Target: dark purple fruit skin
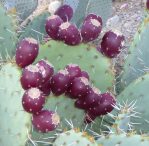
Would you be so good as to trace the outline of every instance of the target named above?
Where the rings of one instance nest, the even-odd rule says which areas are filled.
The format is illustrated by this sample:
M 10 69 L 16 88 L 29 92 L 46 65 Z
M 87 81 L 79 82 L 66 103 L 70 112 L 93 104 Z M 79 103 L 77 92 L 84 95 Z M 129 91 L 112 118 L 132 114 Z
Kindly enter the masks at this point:
M 71 98 L 74 99 L 81 98 L 85 98 L 86 96 L 89 92 L 90 88 L 89 83 L 87 79 L 83 77 L 78 77 L 80 78 L 75 78 L 71 83 L 71 84 L 68 89 L 67 91 L 67 95 Z M 82 82 L 84 81 L 87 83 Z
M 23 69 L 22 75 L 20 81 L 23 89 L 26 90 L 32 87 L 39 87 L 41 83 L 42 79 L 42 77 L 41 73 L 40 73 L 38 68 L 37 67 L 33 65 L 30 65 L 26 67 Z M 31 72 L 30 68 L 33 68 Z
M 97 93 L 93 90 L 90 90 L 90 91 L 86 96 L 84 100 L 85 104 L 85 107 L 83 108 L 88 109 L 95 106 L 99 103 L 100 103 L 100 101 L 102 97 L 100 91 Z
M 118 35 L 114 32 L 113 31 L 109 31 L 107 32 L 106 32 L 102 39 L 102 41 L 99 47 L 99 49 L 101 52 L 103 54 L 110 58 L 113 58 L 117 56 L 120 52 L 122 47 L 123 47 L 124 37 L 123 35 Z
M 19 67 L 23 68 L 33 63 L 36 58 L 38 54 L 39 48 L 39 46 L 36 40 L 32 38 L 26 38 L 22 40 L 21 40 L 18 45 L 16 50 L 16 54 L 15 57 L 16 63 Z
M 85 71 L 81 71 L 81 73 L 80 77 L 84 77 L 88 79 L 89 81 L 90 79 L 89 74 Z
M 54 68 L 52 64 L 50 64 L 47 60 L 43 60 L 43 59 L 39 61 L 38 62 L 36 65 L 39 69 L 41 74 L 42 74 L 42 83 L 44 83 L 48 81 L 52 76 L 54 73 Z
M 86 43 L 94 40 L 97 39 L 101 31 L 102 27 L 101 23 L 97 20 L 95 19 L 89 19 L 85 21 L 84 20 L 83 26 L 81 28 L 81 35 L 84 43 Z M 95 24 L 96 22 L 96 26 Z
M 76 100 L 75 103 L 75 107 L 80 109 L 84 109 L 85 110 L 86 109 L 85 106 L 86 108 L 85 104 L 86 104 L 83 97 L 83 99 L 81 99 L 80 98 Z
M 46 110 L 42 110 L 38 115 L 36 114 L 33 115 L 32 122 L 33 126 L 35 127 L 37 131 L 44 133 L 51 132 L 49 131 L 54 131 L 57 127 L 58 126 L 60 121 L 59 122 L 59 117 L 55 112 Z
M 102 25 L 103 24 L 102 19 L 101 17 L 91 13 L 92 14 L 88 14 L 85 19 L 84 21 L 91 19 L 95 19 L 99 21 L 101 24 Z
M 60 39 L 58 37 L 58 33 L 59 27 L 63 22 L 63 20 L 57 15 L 51 15 L 53 16 L 48 17 L 46 21 L 45 28 L 45 29 L 47 33 L 52 39 L 56 40 Z
M 44 96 L 46 96 L 50 95 L 51 91 L 51 87 L 50 83 L 51 85 L 50 80 L 49 80 L 43 84 L 39 86 L 39 89 L 42 91 Z
M 54 75 L 53 76 L 51 79 L 51 83 L 50 84 L 52 93 L 57 96 L 58 96 L 66 92 L 69 84 L 70 80 L 68 73 L 66 70 L 62 70 L 60 71 Z
M 69 64 L 64 68 L 68 71 L 70 78 L 70 80 L 72 80 L 77 77 L 80 77 L 81 75 L 81 70 L 79 66 L 74 64 Z
M 116 102 L 115 97 L 110 93 L 109 92 L 101 94 L 102 97 L 99 104 L 98 105 L 94 107 L 89 109 L 89 112 L 92 113 L 92 114 L 97 116 L 106 115 L 106 114 L 111 112 L 114 108 L 113 106 L 117 103 Z
M 44 104 L 45 104 L 45 97 L 42 93 L 38 88 L 31 88 L 27 90 L 26 90 L 23 96 L 22 101 L 22 105 L 25 111 L 29 113 L 36 114 L 38 114 L 41 110 L 42 109 Z M 37 92 L 33 95 L 31 97 L 30 92 Z M 38 91 L 38 94 L 36 94 L 37 93 Z M 31 93 L 31 94 L 34 94 L 33 93 Z
M 146 2 L 146 6 L 148 10 L 149 8 L 149 0 L 147 0 Z
M 87 95 L 86 94 L 85 98 L 80 98 L 76 100 L 75 105 L 77 108 L 88 110 L 90 108 L 94 107 L 100 103 L 101 97 L 102 99 L 99 89 L 97 94 L 97 90 L 96 93 L 94 89 L 96 88 L 92 89 L 94 88 L 91 88 Z
M 62 23 L 59 28 L 58 36 L 60 40 L 64 42 L 65 44 L 73 46 L 80 44 L 82 39 L 81 36 L 80 32 L 76 26 L 75 25 L 68 22 L 64 23 Z
M 87 112 L 85 116 L 84 121 L 85 124 L 89 124 L 93 122 L 96 118 L 97 117 L 89 112 Z
M 68 5 L 64 5 L 60 7 L 56 10 L 55 15 L 57 15 L 65 22 L 70 21 L 73 15 L 73 9 Z

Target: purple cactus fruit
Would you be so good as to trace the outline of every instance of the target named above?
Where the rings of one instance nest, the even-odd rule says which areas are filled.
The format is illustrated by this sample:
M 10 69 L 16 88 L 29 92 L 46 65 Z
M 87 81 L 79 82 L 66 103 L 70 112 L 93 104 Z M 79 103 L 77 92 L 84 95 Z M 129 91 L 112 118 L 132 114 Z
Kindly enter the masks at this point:
M 102 39 L 102 41 L 99 47 L 99 49 L 101 52 L 102 53 L 108 57 L 113 58 L 117 56 L 120 52 L 124 44 L 124 37 L 121 33 L 116 30 L 114 31 L 110 31 L 106 32 Z
M 90 77 L 89 79 L 89 74 L 85 71 L 81 71 L 81 73 L 80 77 L 84 77 L 88 79 L 89 81 Z
M 99 21 L 101 25 L 103 24 L 102 19 L 101 17 L 91 13 L 92 14 L 88 14 L 85 19 L 84 21 L 91 19 L 95 19 Z
M 42 80 L 42 76 L 37 66 L 33 65 L 30 65 L 26 67 L 23 69 L 23 72 L 20 80 L 21 82 L 21 84 L 23 88 L 24 89 L 26 90 L 32 87 L 39 87 L 39 84 L 40 86 Z
M 54 75 L 53 76 L 51 79 L 51 89 L 52 93 L 56 95 L 57 96 L 58 96 L 66 92 L 70 81 L 69 75 L 67 70 L 60 70 L 59 72 Z
M 62 23 L 59 28 L 58 36 L 60 40 L 64 41 L 64 43 L 66 43 L 68 45 L 72 45 L 72 46 L 80 44 L 81 40 L 81 36 L 80 32 L 76 26 L 75 25 L 68 22 L 64 22 L 66 23 Z
M 43 59 L 39 61 L 38 62 L 36 65 L 39 69 L 40 72 L 42 76 L 42 83 L 44 83 L 50 79 L 54 73 L 54 68 L 52 64 L 46 60 L 43 60 Z
M 16 59 L 16 63 L 19 67 L 23 68 L 33 63 L 36 58 L 38 54 L 39 46 L 36 40 L 32 38 L 26 38 L 22 40 L 21 40 L 18 45 L 16 50 L 16 54 L 15 59 Z
M 26 90 L 23 96 L 22 101 L 22 105 L 25 111 L 30 113 L 37 114 L 40 112 L 43 107 L 43 106 L 45 103 L 45 97 L 42 93 L 38 88 L 31 88 L 27 90 Z
M 93 122 L 96 118 L 97 117 L 89 112 L 87 112 L 85 116 L 84 121 L 85 124 L 89 124 Z
M 46 96 L 50 95 L 51 91 L 51 87 L 50 80 L 48 80 L 48 81 L 41 85 L 40 85 L 39 89 L 42 91 L 44 96 Z
M 146 0 L 146 8 L 149 9 L 149 0 Z
M 88 42 L 92 41 L 96 39 L 97 39 L 101 31 L 102 27 L 101 23 L 99 21 L 95 19 L 89 19 L 85 21 L 84 21 L 83 25 L 81 29 L 81 35 L 84 43 L 85 41 L 85 43 Z
M 101 94 L 100 90 L 94 87 L 92 87 L 92 88 L 88 94 L 86 96 L 84 100 L 85 104 L 85 109 L 90 109 L 88 108 L 96 106 L 97 103 L 100 102 L 100 101 L 102 97 L 101 98 Z
M 85 103 L 84 98 L 80 98 L 76 100 L 75 103 L 75 107 L 81 109 L 85 109 L 83 110 L 87 109 L 85 107 L 86 101 Z
M 42 110 L 38 115 L 36 114 L 33 115 L 32 122 L 33 126 L 35 127 L 37 131 L 44 133 L 51 132 L 49 131 L 54 131 L 56 129 L 60 122 L 60 118 L 58 114 L 52 111 L 44 110 Z
M 67 91 L 67 95 L 69 95 L 69 97 L 74 99 L 79 98 L 85 98 L 88 93 L 89 93 L 90 87 L 88 79 L 87 79 L 83 77 L 79 77 L 77 78 L 76 78 L 72 81 L 70 86 Z
M 73 15 L 73 9 L 68 5 L 64 5 L 60 7 L 56 10 L 55 15 L 57 15 L 65 22 L 66 22 L 70 21 Z
M 57 15 L 53 15 L 49 17 L 48 17 L 46 21 L 45 28 L 45 29 L 47 33 L 52 39 L 57 40 L 58 40 L 58 33 L 59 27 L 63 22 L 63 20 Z
M 101 99 L 99 104 L 92 108 L 89 108 L 89 112 L 97 116 L 103 115 L 107 115 L 106 114 L 111 112 L 114 108 L 114 106 L 116 103 L 115 97 L 110 93 L 109 92 L 101 94 Z
M 72 80 L 76 77 L 80 77 L 81 75 L 81 70 L 79 66 L 75 64 L 69 64 L 64 68 L 68 71 L 70 78 L 70 80 Z
M 94 87 L 92 87 L 88 93 L 85 98 L 80 98 L 76 100 L 75 105 L 77 108 L 88 110 L 90 108 L 96 106 L 99 102 L 100 104 L 101 96 L 101 92 L 99 91 L 100 90 Z

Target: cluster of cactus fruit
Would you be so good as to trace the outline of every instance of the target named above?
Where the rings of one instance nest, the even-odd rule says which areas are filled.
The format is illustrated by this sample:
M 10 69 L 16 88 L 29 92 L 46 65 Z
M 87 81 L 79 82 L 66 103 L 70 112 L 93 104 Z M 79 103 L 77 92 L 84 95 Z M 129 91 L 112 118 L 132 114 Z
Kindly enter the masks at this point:
M 73 9 L 68 5 L 63 5 L 56 10 L 55 13 L 44 20 L 45 25 L 44 29 L 48 36 L 45 42 L 40 40 L 40 44 L 35 38 L 27 37 L 23 34 L 20 35 L 19 42 L 16 48 L 15 61 L 6 59 L 0 70 L 0 97 L 4 97 L 1 101 L 6 100 L 0 103 L 0 114 L 3 118 L 0 123 L 0 142 L 5 146 L 19 146 L 42 145 L 65 146 L 110 146 L 125 146 L 129 144 L 133 146 L 137 145 L 142 146 L 149 146 L 148 135 L 139 135 L 139 129 L 148 134 L 148 125 L 149 117 L 147 109 L 148 99 L 148 86 L 149 74 L 143 75 L 139 73 L 129 80 L 125 77 L 132 73 L 129 67 L 140 68 L 145 68 L 146 66 L 139 66 L 135 61 L 134 53 L 140 55 L 139 45 L 141 44 L 139 41 L 146 43 L 146 39 L 141 36 L 142 40 L 138 39 L 142 33 L 143 37 L 148 29 L 148 15 L 144 20 L 141 29 L 135 38 L 135 44 L 132 44 L 131 51 L 124 67 L 124 71 L 121 76 L 122 83 L 114 83 L 115 75 L 109 58 L 115 58 L 121 51 L 124 44 L 124 36 L 119 32 L 115 30 L 111 30 L 105 33 L 100 43 L 96 47 L 90 43 L 99 37 L 103 25 L 102 18 L 94 14 L 90 14 L 86 16 L 80 29 L 70 21 L 73 16 Z M 114 94 L 113 84 L 124 88 L 127 84 L 128 86 L 116 97 Z M 147 52 L 145 44 L 142 48 L 143 53 Z M 127 103 L 122 106 L 117 103 L 127 101 Z M 143 58 L 146 65 L 149 63 Z M 5 55 L 4 51 L 0 49 L 3 55 Z M 136 107 L 136 111 L 134 111 L 134 104 Z M 138 80 L 132 82 L 134 78 Z M 9 121 L 10 125 L 5 124 Z M 145 5 L 148 6 L 148 0 Z M 143 118 L 134 118 L 139 116 Z M 44 25 L 42 21 L 41 27 Z M 2 30 L 6 27 L 2 26 Z M 144 123 L 140 125 L 136 123 Z M 89 136 L 92 132 L 93 136 Z M 139 113 L 142 115 L 137 116 Z M 30 22 L 33 24 L 36 22 Z M 57 136 L 55 138 L 55 132 Z
M 21 84 L 23 89 L 26 90 L 24 94 L 22 99 L 22 103 L 24 110 L 28 112 L 33 114 L 33 125 L 39 130 L 43 132 L 48 132 L 54 130 L 53 126 L 54 124 L 52 119 L 56 120 L 55 118 L 56 113 L 54 114 L 48 113 L 48 111 L 42 111 L 44 105 L 46 100 L 46 96 L 48 96 L 52 92 L 55 96 L 59 96 L 64 94 L 70 98 L 76 99 L 75 104 L 76 107 L 85 110 L 86 114 L 84 121 L 88 123 L 94 121 L 97 116 L 104 115 L 112 111 L 114 106 L 116 102 L 114 96 L 109 92 L 101 94 L 101 92 L 96 88 L 91 86 L 89 82 L 89 76 L 86 71 L 82 71 L 78 65 L 74 64 L 68 64 L 65 68 L 60 70 L 54 74 L 54 69 L 53 65 L 46 60 L 42 60 L 38 61 L 35 65 L 32 65 L 38 54 L 39 46 L 36 40 L 32 38 L 25 38 L 19 43 L 17 47 L 15 56 L 17 65 L 22 68 L 23 68 L 22 75 L 20 79 Z M 45 120 L 50 119 L 47 125 L 48 127 L 45 126 L 44 120 Z M 56 129 L 59 119 L 57 115 L 57 121 L 55 127 Z M 44 118 L 39 118 L 43 116 L 44 114 Z

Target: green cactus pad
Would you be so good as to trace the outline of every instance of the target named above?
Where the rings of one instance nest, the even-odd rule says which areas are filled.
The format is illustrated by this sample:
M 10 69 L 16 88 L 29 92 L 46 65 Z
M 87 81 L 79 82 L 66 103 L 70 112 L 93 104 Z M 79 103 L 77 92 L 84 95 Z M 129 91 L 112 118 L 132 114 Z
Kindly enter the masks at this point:
M 106 137 L 104 136 L 102 137 L 98 140 L 97 141 L 98 145 L 101 146 L 129 146 L 127 145 L 134 146 L 148 146 L 149 144 L 149 137 L 144 136 L 136 135 L 132 133 L 128 134 L 111 134 Z
M 13 56 L 15 53 L 16 46 L 17 40 L 17 36 L 15 26 L 15 22 L 13 17 L 12 19 L 12 16 L 7 15 L 5 11 L 1 5 L 0 8 L 0 54 L 3 59 L 5 59 L 9 57 L 13 57 Z
M 36 8 L 38 4 L 38 0 L 12 0 L 14 1 L 10 0 L 0 0 L 0 3 L 2 3 L 6 9 L 7 11 L 11 11 L 11 9 L 15 9 L 17 13 L 17 14 L 21 20 L 21 21 L 28 17 Z
M 149 109 L 148 111 L 149 96 L 148 98 L 149 92 L 148 88 L 149 86 L 149 74 L 147 74 L 143 76 L 138 78 L 138 79 L 132 82 L 118 97 L 118 100 L 121 102 L 129 100 L 127 102 L 136 101 L 136 106 L 135 104 L 136 109 L 135 110 L 141 114 L 137 115 L 141 117 L 142 118 L 133 118 L 131 121 L 134 123 L 140 123 L 134 125 L 136 130 L 144 132 L 148 132 L 149 128 L 149 123 L 148 125 L 149 117 Z
M 3 65 L 1 70 L 0 71 L 0 118 L 1 116 L 0 125 L 0 145 L 5 146 L 25 146 L 26 140 L 28 139 L 27 130 L 30 132 L 30 128 L 31 124 L 30 125 L 31 119 L 31 118 L 29 114 L 23 111 L 21 98 L 23 94 L 23 90 L 21 87 L 19 83 L 20 73 L 21 73 L 15 65 L 11 63 L 10 63 Z
M 149 35 L 149 17 L 146 17 L 143 22 L 136 35 L 135 36 L 134 40 L 129 50 L 129 53 L 125 63 L 123 73 L 121 79 L 121 84 L 122 86 L 120 90 L 121 90 L 126 86 L 131 83 L 131 82 L 139 77 L 149 71 L 149 67 L 148 69 L 149 63 L 148 55 L 149 53 L 149 47 L 148 49 L 149 43 L 149 39 L 148 41 Z
M 45 44 L 40 46 L 40 49 L 38 57 L 36 61 L 37 61 L 44 58 L 44 59 L 48 59 L 54 66 L 56 70 L 63 69 L 66 65 L 71 63 L 74 64 L 78 64 L 81 68 L 81 69 L 86 71 L 89 73 L 92 83 L 103 92 L 107 91 L 109 89 L 113 89 L 114 75 L 113 68 L 112 70 L 111 64 L 109 59 L 103 56 L 97 51 L 95 47 L 83 44 L 81 44 L 77 46 L 69 46 L 61 42 L 51 40 Z
M 84 115 L 85 115 L 84 111 L 77 108 L 75 108 L 74 104 L 74 100 L 72 100 L 72 99 L 65 96 L 61 96 L 57 97 L 50 95 L 52 96 L 49 96 L 47 101 L 45 105 L 45 108 L 48 109 L 55 111 L 56 110 L 60 117 L 61 122 L 61 126 L 64 127 L 69 127 L 70 129 L 70 125 L 65 121 L 67 120 L 69 121 L 70 120 L 72 121 L 74 126 L 80 127 L 82 124 L 84 120 Z
M 84 18 L 87 14 L 92 13 L 96 14 L 102 17 L 104 25 L 111 14 L 112 10 L 112 0 L 79 0 L 78 8 L 77 6 L 73 19 L 71 20 L 79 26 L 83 23 Z
M 44 107 L 46 109 L 54 111 L 58 111 L 57 112 L 60 117 L 60 125 L 58 129 L 61 129 L 62 132 L 65 129 L 69 130 L 70 129 L 74 127 L 84 128 L 83 127 L 85 126 L 84 121 L 85 112 L 84 111 L 77 108 L 75 108 L 74 104 L 74 100 L 71 99 L 63 95 L 58 97 L 54 96 L 55 95 L 50 95 L 47 99 L 47 101 Z M 41 137 L 42 136 L 43 138 L 48 137 L 53 137 L 56 132 L 57 134 L 57 128 L 55 131 L 44 134 L 41 134 L 41 133 L 34 130 L 32 134 L 33 139 L 39 140 Z M 54 139 L 50 139 L 51 142 Z M 46 142 L 48 142 L 47 140 Z M 72 124 L 69 124 L 70 123 Z
M 69 145 L 74 146 L 98 146 L 94 141 L 94 139 L 93 138 L 88 136 L 84 131 L 84 133 L 80 132 L 77 132 L 77 129 L 76 131 L 72 129 L 72 130 L 65 132 L 59 135 L 58 136 L 54 143 L 53 142 L 53 146 L 71 146 Z
M 21 31 L 23 31 L 20 35 L 19 40 L 20 40 L 26 37 L 32 37 L 36 39 L 37 40 L 42 41 L 44 36 L 45 34 L 46 36 L 45 27 L 45 22 L 48 16 L 49 16 L 51 15 L 47 12 L 46 12 L 44 13 L 43 13 L 40 15 L 36 17 L 28 24 L 24 30 Z

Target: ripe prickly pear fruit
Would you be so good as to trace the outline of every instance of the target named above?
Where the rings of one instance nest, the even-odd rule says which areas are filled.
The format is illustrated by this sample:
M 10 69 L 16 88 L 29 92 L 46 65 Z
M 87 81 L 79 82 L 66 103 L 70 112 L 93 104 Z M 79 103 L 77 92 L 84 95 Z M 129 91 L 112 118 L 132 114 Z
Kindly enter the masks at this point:
M 90 87 L 88 79 L 87 79 L 83 77 L 80 77 L 76 78 L 72 81 L 70 86 L 69 87 L 67 91 L 67 93 L 69 96 L 69 97 L 74 99 L 79 98 L 85 98 L 88 93 L 90 89 Z
M 37 40 L 36 40 L 32 38 L 26 38 L 22 40 L 21 40 L 18 45 L 16 51 L 16 55 L 15 57 L 17 65 L 21 67 L 22 68 L 23 68 L 33 63 L 36 58 L 38 54 L 39 46 Z
M 81 73 L 80 77 L 84 77 L 88 79 L 89 81 L 90 77 L 89 79 L 89 74 L 85 71 L 81 71 Z
M 96 118 L 97 117 L 89 112 L 87 112 L 84 119 L 84 123 L 87 124 L 92 123 Z
M 62 23 L 59 28 L 58 36 L 60 40 L 64 41 L 64 43 L 66 43 L 68 45 L 76 45 L 80 44 L 81 40 L 81 35 L 78 29 L 75 25 L 68 22 L 64 22 L 66 23 Z
M 99 49 L 102 53 L 108 57 L 113 58 L 117 56 L 120 52 L 124 44 L 124 36 L 120 33 L 121 32 L 115 31 L 109 30 L 111 31 L 106 32 L 102 39 L 101 45 L 100 45 Z
M 102 27 L 101 23 L 97 20 L 95 19 L 89 19 L 85 21 L 84 22 L 81 28 L 81 35 L 84 43 L 85 42 L 89 42 L 94 40 L 97 39 L 101 31 Z
M 101 98 L 101 92 L 99 91 L 100 90 L 94 87 L 92 87 L 89 92 L 85 97 L 86 98 L 80 98 L 75 102 L 75 106 L 79 108 L 88 110 L 90 108 L 94 107 L 100 102 Z
M 45 28 L 45 29 L 47 33 L 52 39 L 57 40 L 58 40 L 58 33 L 59 27 L 63 22 L 63 20 L 57 15 L 53 15 L 49 17 L 48 17 L 46 21 Z
M 149 0 L 146 0 L 146 8 L 149 9 Z
M 21 84 L 23 88 L 24 89 L 26 90 L 32 87 L 39 87 L 42 81 L 42 76 L 38 67 L 34 65 L 30 65 L 26 67 L 23 69 L 23 72 L 20 80 L 21 82 Z
M 81 75 L 81 70 L 79 66 L 75 64 L 69 64 L 64 68 L 68 71 L 70 78 L 70 80 L 72 80 L 76 77 L 80 77 Z
M 52 93 L 57 96 L 58 96 L 66 92 L 70 81 L 69 74 L 67 70 L 60 70 L 59 72 L 52 76 L 51 81 L 51 85 L 50 83 Z
M 41 59 L 43 60 L 38 61 L 36 65 L 38 67 L 40 72 L 42 76 L 42 83 L 44 83 L 48 81 L 52 76 L 54 73 L 54 67 L 53 66 L 49 61 L 45 60 Z
M 116 103 L 115 97 L 109 92 L 108 92 L 101 94 L 101 98 L 100 102 L 97 103 L 99 104 L 92 108 L 89 108 L 89 112 L 92 114 L 97 116 L 106 115 L 106 114 L 111 112 L 114 108 L 114 106 Z
M 59 118 L 58 114 L 52 111 L 44 110 L 42 110 L 38 115 L 36 114 L 33 115 L 32 121 L 33 125 L 39 132 L 46 133 L 52 131 L 56 129 L 60 122 L 60 118 Z
M 101 17 L 91 13 L 87 15 L 84 21 L 91 19 L 95 19 L 99 21 L 101 25 L 103 24 L 102 19 Z
M 100 90 L 94 87 L 93 87 L 84 99 L 85 104 L 85 108 L 88 109 L 91 107 L 97 106 L 96 105 L 99 101 L 100 103 L 101 98 L 101 94 Z
M 61 17 L 61 19 L 65 22 L 66 22 L 70 21 L 73 15 L 73 9 L 68 5 L 64 5 L 60 7 L 56 10 L 55 15 L 59 15 L 57 16 Z
M 44 96 L 46 96 L 50 95 L 51 91 L 51 89 L 50 80 L 47 81 L 41 85 L 40 84 L 39 88 L 43 93 Z
M 25 111 L 30 113 L 37 114 L 40 112 L 43 107 L 43 106 L 45 103 L 45 97 L 42 93 L 38 88 L 31 88 L 27 90 L 26 90 L 23 96 L 22 101 L 22 105 Z

